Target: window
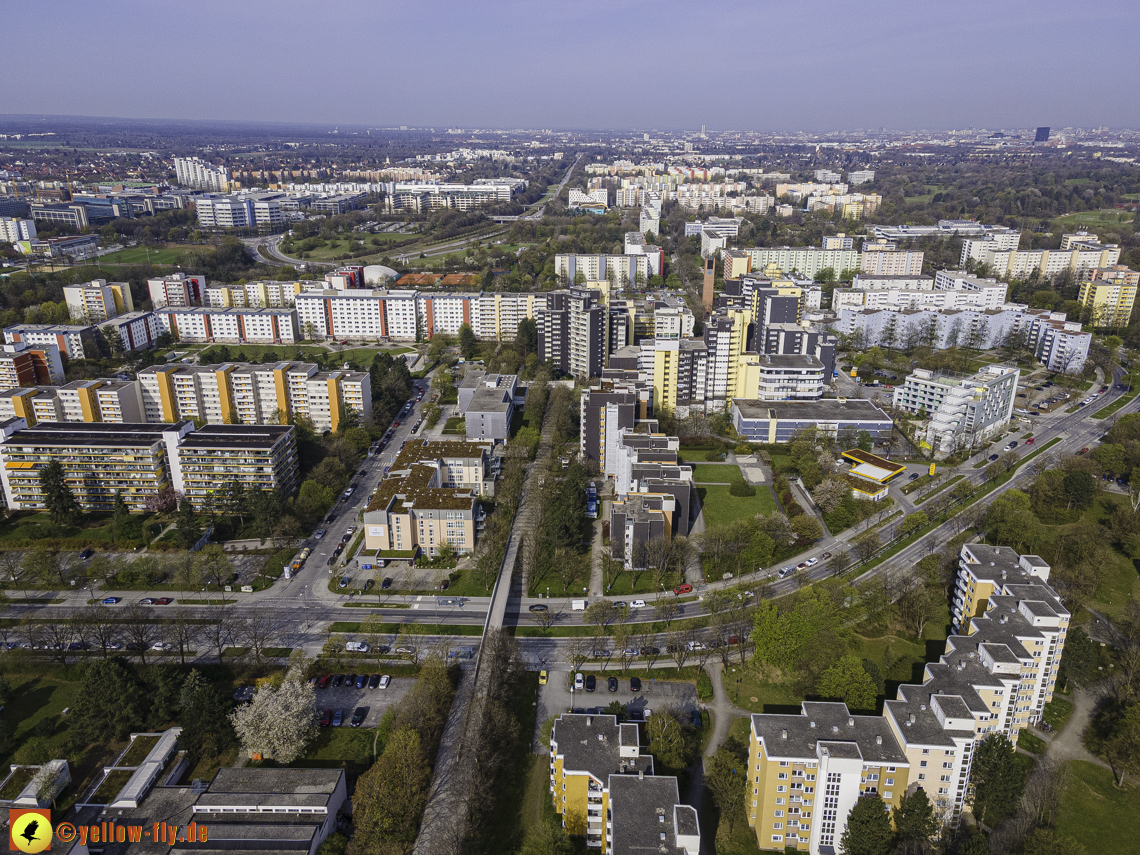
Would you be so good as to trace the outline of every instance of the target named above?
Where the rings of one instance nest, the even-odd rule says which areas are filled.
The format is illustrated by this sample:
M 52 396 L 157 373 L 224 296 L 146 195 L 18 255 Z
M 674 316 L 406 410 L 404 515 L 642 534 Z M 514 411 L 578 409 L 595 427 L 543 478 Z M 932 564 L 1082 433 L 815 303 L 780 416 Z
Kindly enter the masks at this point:
M 920 760 L 920 767 L 925 767 L 927 766 L 927 762 L 926 760 L 922 760 L 921 762 Z
M 918 776 L 918 780 L 921 781 L 925 780 L 925 774 L 921 772 Z
M 923 755 L 927 755 L 930 753 L 930 749 L 922 749 L 922 753 Z
M 779 764 L 780 767 L 787 767 L 791 764 L 790 763 L 789 761 L 780 761 Z
M 778 785 L 777 788 L 777 792 L 786 792 L 788 788 L 784 785 Z
M 787 780 L 788 778 L 788 773 L 779 773 L 778 775 L 778 779 L 781 780 Z
M 782 830 L 783 828 L 783 823 L 779 822 L 775 822 L 774 824 L 773 822 L 773 829 L 778 829 Z
M 774 834 L 771 838 L 773 842 L 782 842 L 783 838 L 783 836 L 778 834 Z
M 782 818 L 784 815 L 784 811 L 782 810 L 777 810 L 774 812 L 774 816 L 778 818 Z
M 888 778 L 884 780 L 884 785 L 887 786 L 891 786 L 895 783 L 893 778 Z
M 786 804 L 786 799 L 784 798 L 777 798 L 774 802 L 778 805 L 782 805 Z
M 943 782 L 948 782 L 952 779 L 950 775 L 941 775 L 939 779 Z

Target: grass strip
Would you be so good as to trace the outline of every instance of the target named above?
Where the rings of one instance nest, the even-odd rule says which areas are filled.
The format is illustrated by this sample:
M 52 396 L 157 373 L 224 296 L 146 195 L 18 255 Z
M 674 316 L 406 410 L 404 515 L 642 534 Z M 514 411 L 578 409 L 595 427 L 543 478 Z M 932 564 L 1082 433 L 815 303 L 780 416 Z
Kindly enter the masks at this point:
M 966 476 L 959 474 L 918 499 L 915 504 L 919 505 L 941 492 Z

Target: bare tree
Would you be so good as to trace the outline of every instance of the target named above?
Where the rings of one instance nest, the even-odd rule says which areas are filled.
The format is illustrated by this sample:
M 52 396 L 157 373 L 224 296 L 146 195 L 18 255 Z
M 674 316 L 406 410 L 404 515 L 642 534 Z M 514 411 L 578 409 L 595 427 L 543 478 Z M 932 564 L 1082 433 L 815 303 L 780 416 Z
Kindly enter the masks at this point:
M 689 653 L 688 646 L 689 640 L 686 632 L 678 630 L 669 632 L 666 637 L 667 643 L 667 649 L 671 656 L 676 666 L 679 670 L 683 668 Z
M 10 550 L 0 553 L 0 562 L 8 579 L 22 590 L 26 599 L 28 599 L 28 591 L 26 585 L 28 575 L 24 567 L 24 553 L 20 551 Z
M 530 613 L 533 621 L 541 628 L 544 635 L 552 625 L 556 623 L 562 616 L 562 610 L 550 607 L 546 607 Z
M 203 614 L 185 609 L 178 609 L 164 627 L 167 640 L 178 650 L 181 664 L 186 665 L 186 654 L 193 651 L 193 646 L 199 635 L 201 624 L 208 622 Z
M 68 647 L 74 638 L 74 629 L 70 621 L 64 620 L 39 622 L 29 625 L 29 640 L 35 647 L 48 650 L 53 658 L 65 663 L 68 652 Z
M 575 636 L 566 650 L 574 671 L 580 670 L 589 658 L 592 652 L 592 645 L 589 640 L 581 636 Z
M 654 605 L 653 611 L 655 620 L 659 621 L 663 621 L 668 629 L 672 620 L 676 618 L 680 611 L 680 607 L 675 598 L 666 597 L 668 598 L 658 600 Z
M 279 640 L 285 625 L 283 620 L 274 612 L 258 610 L 240 619 L 236 626 L 236 633 L 244 645 L 248 647 L 254 655 L 257 667 L 261 668 L 262 660 L 266 648 L 274 646 Z
M 133 603 L 119 613 L 123 620 L 123 635 L 127 642 L 127 650 L 138 653 L 145 666 L 146 660 L 146 654 L 160 638 L 161 634 L 159 625 L 153 617 L 150 610 L 139 604 Z
M 224 607 L 210 609 L 209 616 L 209 622 L 201 627 L 201 633 L 215 651 L 218 658 L 218 664 L 222 663 L 224 650 L 234 644 L 234 621 Z

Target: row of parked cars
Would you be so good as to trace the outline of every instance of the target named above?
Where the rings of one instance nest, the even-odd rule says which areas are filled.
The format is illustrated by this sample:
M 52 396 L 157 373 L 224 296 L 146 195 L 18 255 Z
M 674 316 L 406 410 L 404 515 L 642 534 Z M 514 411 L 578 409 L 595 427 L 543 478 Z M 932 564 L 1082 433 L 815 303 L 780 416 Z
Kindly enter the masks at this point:
M 575 674 L 573 686 L 576 691 L 594 692 L 597 687 L 597 679 L 595 675 L 584 675 L 580 672 Z M 615 693 L 620 689 L 620 682 L 617 677 L 612 676 L 607 681 L 608 692 Z M 641 680 L 635 676 L 630 678 L 630 691 L 635 693 L 641 691 Z M 548 678 L 545 670 L 540 672 L 540 684 L 545 684 Z
M 366 687 L 371 690 L 387 688 L 390 684 L 391 679 L 389 675 L 346 674 L 333 675 L 327 674 L 319 678 L 314 678 L 316 689 L 341 688 L 339 687 L 362 689 Z
M 322 711 L 319 722 L 320 727 L 326 727 L 330 726 L 337 727 L 341 726 L 344 720 L 344 710 L 339 709 L 335 710 L 329 708 Z M 369 711 L 369 707 L 358 707 L 354 710 L 349 724 L 353 727 L 360 727 L 366 719 Z
M 826 561 L 832 557 L 830 552 L 824 552 L 818 557 L 811 557 L 802 562 L 797 565 L 790 565 L 779 570 L 777 574 L 778 578 L 782 579 L 798 571 L 802 571 L 815 566 L 822 561 Z

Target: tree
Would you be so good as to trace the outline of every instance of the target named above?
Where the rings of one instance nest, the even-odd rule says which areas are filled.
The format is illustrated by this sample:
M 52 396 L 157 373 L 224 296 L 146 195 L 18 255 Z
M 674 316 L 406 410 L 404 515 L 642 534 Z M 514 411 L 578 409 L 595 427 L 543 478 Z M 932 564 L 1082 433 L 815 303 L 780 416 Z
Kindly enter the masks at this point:
M 144 506 L 147 512 L 152 514 L 161 513 L 167 513 L 175 509 L 178 503 L 178 492 L 170 485 L 168 484 L 156 493 L 151 493 L 147 495 L 144 501 Z
M 1037 828 L 1025 840 L 1020 850 L 1021 855 L 1087 855 L 1087 849 L 1074 839 L 1053 829 Z
M 847 823 L 841 838 L 841 850 L 844 855 L 891 855 L 894 847 L 893 834 L 888 812 L 883 800 L 876 795 L 868 795 L 860 798 L 853 807 L 847 819 Z
M 178 740 L 192 758 L 198 759 L 220 755 L 230 748 L 237 739 L 228 717 L 232 703 L 221 690 L 205 681 L 197 670 L 192 670 L 184 682 L 181 690 L 179 722 L 183 730 Z
M 685 740 L 681 725 L 673 714 L 664 710 L 659 710 L 650 716 L 646 726 L 646 734 L 649 741 L 649 750 L 657 761 L 671 769 L 684 769 L 687 765 Z
M 658 621 L 663 621 L 668 629 L 672 620 L 676 618 L 681 608 L 675 598 L 667 597 L 664 599 L 658 599 L 653 608 L 654 619 Z
M 112 513 L 112 535 L 113 539 L 118 539 L 124 531 L 127 522 L 129 518 L 129 509 L 122 496 L 122 491 L 117 489 L 114 495 Z
M 179 500 L 176 518 L 176 532 L 179 543 L 185 549 L 189 549 L 194 546 L 202 535 L 202 523 L 195 511 L 189 498 L 184 496 Z
M 790 521 L 792 528 L 799 540 L 804 541 L 814 542 L 823 536 L 823 529 L 820 523 L 814 516 L 805 513 L 797 516 Z
M 1069 507 L 1081 510 L 1085 510 L 1091 507 L 1096 495 L 1097 483 L 1093 474 L 1086 470 L 1074 470 L 1066 473 L 1064 477 L 1064 491 Z
M 851 492 L 850 485 L 840 478 L 835 476 L 831 476 L 822 481 L 815 489 L 812 494 L 814 500 L 824 514 L 829 514 L 838 508 Z
M 550 607 L 547 607 L 531 613 L 532 618 L 537 625 L 541 628 L 543 635 L 561 617 L 561 611 Z
M 718 839 L 723 834 L 730 839 L 736 823 L 745 820 L 744 802 L 748 776 L 748 755 L 746 746 L 740 745 L 738 740 L 730 738 L 705 764 L 705 783 L 720 814 L 720 827 L 717 832 Z
M 39 471 L 39 481 L 45 505 L 53 522 L 62 527 L 74 524 L 82 512 L 66 480 L 64 468 L 58 460 L 52 460 Z
M 1014 746 L 1004 734 L 991 734 L 977 746 L 970 779 L 974 785 L 973 811 L 979 822 L 991 828 L 1013 814 L 1024 791 L 1025 785 L 1019 765 L 1014 755 Z
M 913 636 L 921 638 L 925 624 L 937 614 L 937 608 L 935 603 L 931 598 L 926 586 L 920 582 L 906 588 L 898 599 L 895 605 L 898 616 L 903 625 Z
M 148 608 L 137 603 L 133 603 L 117 614 L 122 618 L 122 632 L 127 644 L 127 649 L 137 653 L 145 666 L 147 653 L 160 638 L 160 629 L 159 625 L 151 621 L 151 613 Z
M 939 821 L 934 815 L 934 810 L 923 788 L 919 787 L 913 792 L 902 797 L 898 806 L 893 809 L 892 816 L 900 844 L 919 843 L 928 842 L 939 830 Z
M 1135 776 L 1140 776 L 1140 703 L 1135 703 L 1130 705 L 1126 712 L 1115 724 L 1106 746 L 1106 753 L 1119 777 L 1117 787 L 1123 787 L 1126 773 L 1131 773 Z
M 583 623 L 595 627 L 595 637 L 602 635 L 616 616 L 610 600 L 600 599 L 589 604 L 583 614 Z
M 458 333 L 458 345 L 461 353 L 465 359 L 470 360 L 474 358 L 478 352 L 478 342 L 469 324 L 463 323 L 460 327 Z
M 876 699 L 876 688 L 869 674 L 864 668 L 860 658 L 853 655 L 846 655 L 821 674 L 818 686 L 818 692 L 823 698 L 842 700 L 851 708 L 863 711 L 874 711 Z
M 379 840 L 386 837 L 409 843 L 413 840 L 426 802 L 431 779 L 430 764 L 419 734 L 415 730 L 404 728 L 392 733 L 379 760 L 358 779 L 354 796 L 354 824 L 357 830 L 352 839 L 352 852 L 371 851 L 356 841 Z
M 861 535 L 852 542 L 852 550 L 860 561 L 865 561 L 875 554 L 881 546 L 881 541 L 877 531 L 868 531 Z
M 315 691 L 313 686 L 295 677 L 289 677 L 278 688 L 266 683 L 261 685 L 250 703 L 237 708 L 230 716 L 231 723 L 244 749 L 285 764 L 291 763 L 303 754 L 307 746 L 317 736 L 317 718 L 315 710 Z
M 141 730 L 147 719 L 147 693 L 132 664 L 119 655 L 111 658 L 93 661 L 86 667 L 71 726 L 84 741 L 103 741 L 110 737 L 123 740 L 133 731 Z

